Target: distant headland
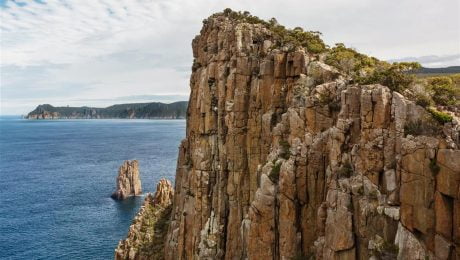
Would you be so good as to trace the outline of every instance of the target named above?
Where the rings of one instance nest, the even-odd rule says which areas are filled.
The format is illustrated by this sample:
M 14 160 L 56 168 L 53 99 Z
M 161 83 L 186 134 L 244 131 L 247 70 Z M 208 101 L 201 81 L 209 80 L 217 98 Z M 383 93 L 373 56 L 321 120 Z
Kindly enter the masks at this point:
M 27 114 L 26 119 L 183 119 L 186 117 L 188 102 L 186 101 L 180 101 L 168 104 L 159 102 L 143 103 L 120 104 L 114 105 L 104 108 L 86 107 L 88 106 L 78 107 L 55 107 L 49 104 L 44 104 L 40 105 L 34 110 Z

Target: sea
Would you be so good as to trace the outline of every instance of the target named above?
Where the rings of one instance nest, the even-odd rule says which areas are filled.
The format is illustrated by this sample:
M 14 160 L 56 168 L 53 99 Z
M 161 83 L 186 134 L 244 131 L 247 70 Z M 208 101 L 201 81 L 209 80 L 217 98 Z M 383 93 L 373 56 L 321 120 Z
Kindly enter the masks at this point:
M 129 227 L 143 200 L 143 196 L 133 197 L 123 201 L 115 201 L 109 197 L 115 189 L 118 169 L 124 160 L 138 159 L 143 192 L 154 192 L 159 178 L 174 180 L 179 143 L 185 136 L 185 120 L 28 120 L 15 116 L 2 116 L 0 120 L 0 259 L 113 259 L 115 249 L 119 240 L 126 237 Z

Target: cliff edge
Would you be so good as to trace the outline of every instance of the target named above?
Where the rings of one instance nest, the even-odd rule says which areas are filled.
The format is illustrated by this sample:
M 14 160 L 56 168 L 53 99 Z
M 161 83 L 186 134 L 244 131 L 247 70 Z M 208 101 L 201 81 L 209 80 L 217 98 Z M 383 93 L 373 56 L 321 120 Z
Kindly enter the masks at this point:
M 190 82 L 191 92 L 188 110 L 186 137 L 180 147 L 170 225 L 165 244 L 166 259 L 350 259 L 460 259 L 460 149 L 458 119 L 455 114 L 420 98 L 410 89 L 413 83 L 404 71 L 405 64 L 388 64 L 357 53 L 340 45 L 329 49 L 319 38 L 318 33 L 306 32 L 299 28 L 287 30 L 273 19 L 266 22 L 248 14 L 226 10 L 203 21 L 202 31 L 192 42 L 194 61 Z

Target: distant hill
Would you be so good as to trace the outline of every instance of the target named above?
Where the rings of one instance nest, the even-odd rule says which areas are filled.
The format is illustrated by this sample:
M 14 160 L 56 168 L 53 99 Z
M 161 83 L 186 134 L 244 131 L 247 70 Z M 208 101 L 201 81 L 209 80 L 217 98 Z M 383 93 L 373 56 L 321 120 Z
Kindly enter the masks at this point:
M 460 73 L 460 66 L 449 66 L 451 67 L 437 68 L 427 68 L 423 67 L 415 71 L 414 72 L 414 73 L 419 74 L 442 74 L 446 73 L 447 74 L 456 73 Z
M 40 105 L 26 116 L 27 119 L 182 119 L 186 117 L 188 101 L 180 101 L 168 104 L 156 102 L 146 103 L 118 104 L 104 108 L 85 107 L 57 107 L 47 104 Z

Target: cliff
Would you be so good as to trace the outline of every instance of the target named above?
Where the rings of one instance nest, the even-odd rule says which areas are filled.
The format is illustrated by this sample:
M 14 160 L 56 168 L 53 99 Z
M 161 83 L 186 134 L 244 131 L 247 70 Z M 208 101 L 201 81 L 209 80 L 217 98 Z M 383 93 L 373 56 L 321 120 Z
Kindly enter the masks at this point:
M 115 259 L 119 260 L 130 259 L 164 259 L 164 248 L 163 250 L 164 240 L 168 227 L 170 217 L 172 198 L 174 191 L 170 182 L 165 179 L 161 179 L 157 185 L 156 191 L 154 195 L 148 194 L 145 199 L 144 203 L 129 229 L 127 237 L 125 240 L 120 241 L 115 251 Z
M 40 105 L 26 116 L 27 119 L 126 119 L 174 119 L 185 118 L 186 115 L 187 101 L 182 101 L 166 104 L 157 102 L 147 103 L 143 103 L 123 104 L 115 105 L 105 108 L 79 107 L 55 107 L 48 104 Z
M 316 34 L 298 29 L 287 31 L 273 20 L 265 22 L 246 13 L 237 13 L 227 10 L 204 20 L 201 32 L 192 42 L 194 61 L 190 83 L 191 93 L 188 108 L 186 137 L 180 145 L 171 220 L 165 243 L 165 259 L 436 259 L 460 259 L 460 150 L 458 118 L 438 106 L 427 106 L 413 98 L 412 82 L 400 64 L 390 65 L 349 50 L 355 59 L 341 59 L 335 64 L 332 55 L 336 49 L 328 49 Z M 350 66 L 350 62 L 362 62 L 360 67 Z
M 123 163 L 120 167 L 118 172 L 116 190 L 111 197 L 118 200 L 122 200 L 130 196 L 134 196 L 142 194 L 141 180 L 140 179 L 138 161 L 134 160 L 130 161 L 128 160 Z

